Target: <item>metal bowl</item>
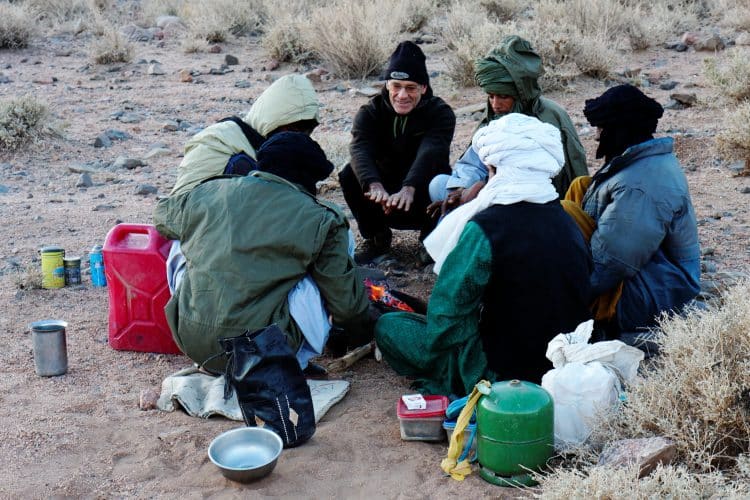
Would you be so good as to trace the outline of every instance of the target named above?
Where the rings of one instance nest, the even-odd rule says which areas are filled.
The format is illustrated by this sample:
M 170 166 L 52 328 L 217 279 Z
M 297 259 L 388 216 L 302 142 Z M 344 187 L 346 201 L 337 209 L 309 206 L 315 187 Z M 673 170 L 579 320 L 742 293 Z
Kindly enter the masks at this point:
M 273 431 L 257 427 L 242 427 L 225 432 L 216 437 L 209 446 L 208 451 L 209 458 L 220 470 L 225 477 L 233 481 L 242 482 L 250 482 L 268 475 L 274 468 L 283 448 L 283 443 L 280 437 Z

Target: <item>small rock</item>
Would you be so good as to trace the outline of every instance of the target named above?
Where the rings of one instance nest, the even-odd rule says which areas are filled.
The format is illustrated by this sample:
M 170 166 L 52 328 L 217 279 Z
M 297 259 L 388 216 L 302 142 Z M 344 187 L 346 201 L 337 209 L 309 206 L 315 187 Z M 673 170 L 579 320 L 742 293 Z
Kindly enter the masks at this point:
M 220 53 L 223 51 L 222 50 L 221 46 L 217 44 L 213 44 L 208 47 L 207 52 L 212 53 Z
M 418 39 L 416 43 L 430 44 L 435 43 L 437 39 L 436 36 L 427 34 L 422 34 Z
M 38 78 L 33 80 L 33 83 L 44 85 L 51 85 L 58 80 L 54 77 L 44 77 L 42 78 Z
M 317 68 L 304 74 L 311 82 L 316 83 L 321 83 L 323 75 L 328 74 L 328 71 L 322 68 Z
M 163 30 L 167 25 L 176 23 L 180 25 L 181 21 L 179 17 L 170 15 L 163 15 L 157 17 L 155 21 L 155 26 Z
M 144 159 L 149 159 L 162 156 L 168 155 L 172 152 L 169 149 L 165 148 L 152 148 L 144 157 Z
M 237 88 L 248 88 L 252 86 L 252 83 L 247 80 L 239 80 L 233 85 Z
M 227 72 L 225 69 L 219 68 L 212 68 L 209 70 L 209 74 L 212 75 L 223 75 Z
M 75 187 L 89 187 L 93 186 L 93 182 L 90 175 L 88 173 L 84 172 L 85 173 L 81 173 L 75 185 Z
M 355 93 L 359 95 L 362 95 L 369 98 L 377 95 L 380 94 L 380 90 L 372 87 L 362 87 L 364 88 L 360 88 L 356 89 Z
M 750 186 L 746 186 L 742 188 L 741 187 L 740 193 L 745 194 L 750 194 Z
M 267 66 L 267 70 L 269 71 L 273 71 L 279 68 L 280 64 L 280 62 L 279 61 L 275 59 L 271 59 L 268 64 Z
M 735 44 L 738 45 L 750 45 L 750 32 L 741 32 L 735 39 Z
M 113 205 L 105 204 L 99 204 L 101 205 L 97 205 L 91 210 L 94 211 L 104 211 L 111 210 L 115 208 Z
M 167 131 L 177 131 L 179 128 L 179 123 L 176 121 L 172 120 L 168 120 L 161 126 L 162 130 Z
M 662 90 L 673 90 L 678 84 L 679 83 L 673 80 L 668 80 L 670 81 L 662 82 L 658 87 Z
M 120 122 L 125 123 L 133 124 L 134 123 L 139 123 L 144 120 L 144 116 L 140 114 L 136 113 L 125 113 L 118 118 Z
M 664 105 L 664 109 L 675 110 L 681 110 L 686 108 L 685 104 L 680 103 L 673 99 L 671 99 L 668 103 Z
M 723 50 L 726 46 L 726 44 L 722 38 L 716 34 L 714 34 L 708 37 L 699 39 L 695 42 L 694 47 L 696 51 L 718 51 Z
M 715 249 L 711 247 L 706 247 L 701 250 L 701 255 L 704 256 L 713 256 L 715 253 Z
M 641 68 L 626 68 L 615 73 L 618 75 L 627 78 L 633 78 L 637 76 L 641 73 Z
M 226 65 L 231 66 L 240 64 L 238 58 L 232 55 L 228 54 L 226 54 L 224 60 Z
M 459 108 L 455 110 L 455 115 L 458 116 L 467 115 L 471 115 L 477 112 L 483 112 L 486 107 L 486 102 L 477 103 L 469 105 Z
M 90 165 L 78 164 L 68 165 L 68 170 L 73 173 L 95 173 L 100 172 L 100 169 Z
M 639 478 L 647 476 L 659 465 L 670 465 L 676 456 L 676 445 L 671 441 L 662 437 L 629 439 L 611 442 L 607 444 L 599 458 L 598 465 L 619 467 L 637 464 L 639 468 Z
M 104 133 L 110 140 L 115 141 L 122 141 L 127 140 L 133 137 L 127 132 L 116 129 L 107 129 Z M 119 121 L 123 121 L 122 119 Z
M 130 24 L 123 27 L 120 31 L 128 40 L 132 41 L 147 42 L 153 40 L 154 36 L 154 30 L 146 28 L 141 28 L 133 24 Z
M 148 66 L 147 73 L 149 75 L 163 75 L 166 73 L 160 63 L 153 63 Z
M 701 262 L 701 272 L 711 274 L 717 272 L 717 266 L 715 262 L 711 261 L 705 261 Z
M 112 163 L 111 167 L 114 169 L 133 169 L 140 166 L 144 166 L 145 164 L 142 160 L 134 158 L 128 158 L 120 156 Z
M 699 37 L 698 33 L 692 32 L 686 32 L 682 35 L 681 40 L 681 42 L 687 46 L 689 46 L 693 45 L 698 41 Z
M 160 395 L 158 391 L 152 388 L 147 389 L 140 390 L 139 403 L 139 408 L 144 411 L 157 409 L 157 403 Z
M 11 83 L 12 81 L 9 77 L 1 73 L 0 74 L 0 84 L 4 84 Z
M 191 122 L 183 120 L 182 119 L 179 123 L 178 129 L 182 131 L 190 130 L 193 126 Z
M 179 81 L 185 83 L 189 83 L 193 81 L 193 77 L 190 70 L 185 69 L 181 69 L 178 73 Z
M 106 134 L 101 134 L 95 138 L 93 145 L 93 147 L 98 148 L 107 148 L 112 146 L 112 142 Z
M 134 191 L 134 194 L 139 195 L 144 195 L 155 194 L 158 192 L 158 188 L 152 185 L 146 184 L 137 185 Z
M 687 107 L 690 107 L 697 103 L 697 98 L 696 94 L 692 93 L 674 93 L 670 94 L 670 98 Z
M 746 167 L 746 162 L 743 160 L 739 160 L 728 165 L 728 169 L 735 173 L 739 173 L 744 171 Z
M 688 50 L 688 46 L 686 44 L 682 43 L 678 43 L 674 49 L 675 51 L 680 52 L 685 52 Z

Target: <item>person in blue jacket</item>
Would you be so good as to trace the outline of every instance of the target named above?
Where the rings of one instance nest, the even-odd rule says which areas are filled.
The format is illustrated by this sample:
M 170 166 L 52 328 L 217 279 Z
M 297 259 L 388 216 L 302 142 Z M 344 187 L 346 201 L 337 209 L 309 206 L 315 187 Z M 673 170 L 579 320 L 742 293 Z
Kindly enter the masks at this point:
M 569 194 L 577 190 L 581 193 L 580 206 L 593 221 L 590 243 L 594 266 L 591 276 L 591 292 L 594 297 L 610 296 L 609 306 L 593 312 L 611 338 L 623 337 L 655 325 L 660 315 L 665 312 L 678 312 L 700 292 L 700 251 L 696 219 L 686 177 L 673 151 L 673 139 L 668 137 L 654 138 L 657 123 L 663 112 L 662 106 L 632 85 L 620 85 L 609 89 L 600 96 L 586 101 L 584 112 L 587 119 L 598 130 L 596 158 L 604 158 L 604 165 L 592 178 L 578 178 L 571 187 Z M 587 188 L 581 185 L 590 182 Z

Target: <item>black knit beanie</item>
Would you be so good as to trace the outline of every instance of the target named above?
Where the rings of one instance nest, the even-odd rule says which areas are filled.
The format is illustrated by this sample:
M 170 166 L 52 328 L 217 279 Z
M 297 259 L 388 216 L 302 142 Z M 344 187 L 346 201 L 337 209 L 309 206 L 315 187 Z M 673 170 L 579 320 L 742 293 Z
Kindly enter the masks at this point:
M 425 56 L 421 49 L 414 43 L 410 41 L 404 41 L 399 44 L 391 56 L 384 72 L 382 78 L 386 80 L 404 80 L 413 81 L 419 84 L 425 85 L 429 85 L 429 77 L 426 69 Z

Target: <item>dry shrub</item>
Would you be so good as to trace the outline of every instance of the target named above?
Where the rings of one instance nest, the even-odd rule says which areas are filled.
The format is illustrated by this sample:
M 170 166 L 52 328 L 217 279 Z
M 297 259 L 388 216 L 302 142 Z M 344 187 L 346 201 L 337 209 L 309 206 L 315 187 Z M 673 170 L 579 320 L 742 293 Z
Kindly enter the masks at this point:
M 467 87 L 475 85 L 475 60 L 482 57 L 500 41 L 504 35 L 514 33 L 512 24 L 507 29 L 488 20 L 487 15 L 483 13 L 477 2 L 461 2 L 454 5 L 448 13 L 446 21 L 441 34 L 446 41 L 448 49 L 446 57 L 446 74 L 453 83 L 458 86 Z M 509 31 L 503 32 L 504 28 Z
M 123 38 L 124 37 L 111 26 L 104 35 L 94 42 L 92 49 L 92 57 L 95 63 L 100 64 L 105 64 L 124 63 L 132 60 L 133 52 L 133 46 Z
M 15 150 L 27 142 L 40 139 L 44 135 L 51 132 L 50 117 L 47 106 L 32 96 L 23 96 L 23 97 L 7 100 L 0 103 L 0 150 Z
M 42 284 L 43 276 L 40 265 L 32 265 L 26 267 L 25 269 L 16 271 L 14 275 L 14 284 L 17 289 L 22 290 L 42 289 Z
M 312 12 L 306 30 L 305 39 L 317 58 L 324 62 L 335 75 L 344 78 L 365 78 L 378 72 L 383 66 L 398 41 L 400 20 L 388 14 L 395 0 L 378 0 L 371 2 L 359 2 L 355 0 L 335 0 L 328 5 L 317 8 Z
M 719 152 L 723 157 L 728 158 L 739 156 L 746 161 L 746 165 L 750 167 L 750 101 L 745 101 L 737 105 L 735 109 L 727 113 L 723 129 L 716 137 L 717 145 Z
M 203 52 L 207 50 L 208 44 L 206 40 L 202 38 L 192 37 L 188 37 L 181 40 L 181 50 L 186 54 L 190 54 Z
M 506 22 L 514 19 L 529 7 L 529 2 L 522 0 L 480 0 L 479 4 L 484 12 L 493 19 L 500 22 Z
M 391 2 L 392 6 L 388 15 L 391 16 L 399 22 L 398 30 L 402 32 L 414 33 L 426 26 L 436 13 L 438 9 L 436 0 L 411 0 L 407 2 L 397 1 Z
M 304 0 L 297 0 L 288 2 L 285 9 L 268 9 L 269 15 L 265 25 L 262 44 L 271 57 L 282 62 L 304 63 L 313 59 L 314 55 L 308 46 L 304 38 L 308 18 L 310 14 L 309 3 Z
M 706 59 L 704 63 L 704 72 L 708 81 L 721 95 L 730 97 L 735 101 L 742 101 L 750 98 L 750 51 L 738 47 L 728 51 L 727 55 L 720 59 Z
M 226 41 L 230 35 L 237 36 L 252 35 L 260 32 L 267 16 L 263 0 L 186 0 L 180 14 L 191 32 L 196 36 L 203 38 L 209 42 L 214 43 Z
M 153 25 L 157 18 L 164 15 L 179 16 L 183 14 L 185 5 L 188 0 L 142 0 L 140 3 L 140 9 L 142 18 L 150 25 Z
M 543 499 L 558 500 L 593 498 L 602 499 L 634 499 L 641 500 L 661 498 L 692 499 L 697 498 L 742 498 L 750 492 L 744 484 L 731 482 L 720 473 L 693 474 L 684 467 L 658 467 L 648 476 L 639 480 L 637 466 L 618 468 L 596 467 L 592 465 L 584 470 L 575 469 L 567 470 L 559 470 L 545 476 L 539 475 L 541 490 L 535 497 Z
M 35 34 L 35 24 L 33 16 L 25 6 L 6 3 L 0 3 L 0 49 L 6 48 L 13 49 L 27 46 L 30 38 Z
M 691 311 L 684 317 L 674 317 L 662 320 L 660 327 L 663 334 L 659 340 L 661 354 L 646 373 L 627 390 L 627 403 L 616 416 L 605 423 L 602 434 L 611 438 L 618 436 L 623 438 L 661 436 L 671 439 L 677 447 L 677 460 L 692 472 L 705 473 L 717 470 L 729 470 L 736 466 L 737 457 L 748 452 L 750 429 L 750 301 L 746 300 L 750 292 L 750 282 L 743 282 L 728 290 L 723 297 L 723 304 L 701 312 Z
M 576 42 L 572 50 L 573 56 L 573 61 L 582 74 L 600 79 L 604 79 L 608 77 L 617 59 L 617 53 L 611 46 L 611 42 L 599 35 L 582 35 Z
M 750 10 L 748 6 L 747 0 L 704 0 L 705 8 L 722 24 L 734 28 L 742 30 L 750 30 Z

